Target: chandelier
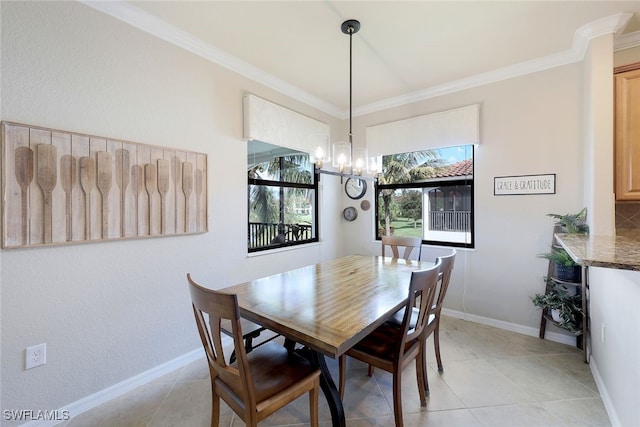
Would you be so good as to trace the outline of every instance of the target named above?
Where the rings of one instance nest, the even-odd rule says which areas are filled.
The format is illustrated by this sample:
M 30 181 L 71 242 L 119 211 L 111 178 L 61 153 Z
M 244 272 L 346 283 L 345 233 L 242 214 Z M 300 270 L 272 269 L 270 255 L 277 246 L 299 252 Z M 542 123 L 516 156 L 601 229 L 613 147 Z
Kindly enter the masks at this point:
M 352 76 L 353 65 L 352 56 L 352 37 L 360 30 L 360 22 L 354 19 L 350 19 L 343 22 L 341 26 L 342 33 L 349 35 L 349 126 L 348 141 L 336 142 L 332 144 L 331 155 L 329 154 L 328 145 L 328 140 L 324 145 L 317 148 L 314 156 L 314 169 L 317 174 L 323 173 L 343 177 L 355 177 L 361 179 L 375 180 L 362 175 L 365 173 L 373 173 L 374 177 L 381 171 L 382 167 L 381 155 L 375 155 L 368 157 L 367 148 L 353 150 L 353 143 L 352 120 L 352 95 L 353 91 Z M 324 164 L 332 159 L 332 166 L 338 171 L 323 169 Z

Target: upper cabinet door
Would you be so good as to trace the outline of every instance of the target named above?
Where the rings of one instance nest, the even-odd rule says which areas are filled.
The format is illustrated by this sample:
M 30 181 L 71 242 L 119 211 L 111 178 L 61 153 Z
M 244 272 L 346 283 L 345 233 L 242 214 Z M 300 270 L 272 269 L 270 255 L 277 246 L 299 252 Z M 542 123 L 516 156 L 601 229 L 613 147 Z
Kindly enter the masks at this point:
M 615 168 L 615 184 L 616 200 L 620 201 L 631 200 L 640 200 L 640 63 L 637 69 L 615 74 L 615 157 L 616 161 Z

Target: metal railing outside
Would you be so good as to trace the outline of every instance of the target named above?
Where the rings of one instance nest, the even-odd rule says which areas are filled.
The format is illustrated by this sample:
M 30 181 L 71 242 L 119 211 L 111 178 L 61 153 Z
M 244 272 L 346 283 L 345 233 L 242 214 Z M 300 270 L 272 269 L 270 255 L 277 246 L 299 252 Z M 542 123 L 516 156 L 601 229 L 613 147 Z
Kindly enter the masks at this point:
M 312 226 L 308 224 L 257 223 L 250 222 L 248 238 L 249 249 L 260 248 L 284 244 L 288 242 L 309 240 L 313 238 Z
M 455 231 L 457 232 L 462 231 L 466 232 L 470 231 L 471 217 L 471 211 L 431 211 L 429 214 L 429 230 L 436 231 Z

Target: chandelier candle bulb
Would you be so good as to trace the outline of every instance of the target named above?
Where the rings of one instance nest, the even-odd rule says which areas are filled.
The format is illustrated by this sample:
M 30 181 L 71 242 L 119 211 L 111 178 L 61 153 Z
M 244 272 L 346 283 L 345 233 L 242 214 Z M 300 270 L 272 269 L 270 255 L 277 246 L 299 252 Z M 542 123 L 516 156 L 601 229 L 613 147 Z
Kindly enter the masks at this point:
M 362 159 L 358 158 L 356 161 L 356 174 L 358 175 L 362 175 L 363 171 L 363 163 Z
M 323 147 L 318 147 L 315 152 L 315 161 L 316 165 L 318 168 L 322 168 L 323 167 L 324 159 L 324 152 L 322 148 Z
M 369 158 L 369 167 L 370 171 L 374 176 L 382 172 L 382 156 L 378 154 L 375 154 Z
M 365 171 L 367 172 L 369 171 L 368 160 L 368 153 L 366 148 L 358 148 L 353 150 L 355 159 L 354 164 L 354 169 L 355 167 L 354 174 L 361 176 Z

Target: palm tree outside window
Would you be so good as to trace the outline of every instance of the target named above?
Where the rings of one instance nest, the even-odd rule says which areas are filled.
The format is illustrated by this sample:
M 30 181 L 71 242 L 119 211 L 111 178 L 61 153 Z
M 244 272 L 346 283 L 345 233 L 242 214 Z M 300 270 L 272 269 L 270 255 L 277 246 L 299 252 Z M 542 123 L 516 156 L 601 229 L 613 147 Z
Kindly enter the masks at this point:
M 382 235 L 392 235 L 422 237 L 423 243 L 447 246 L 462 247 L 474 247 L 473 212 L 473 145 L 468 145 L 383 156 L 383 169 L 376 186 L 376 238 L 380 239 Z
M 254 252 L 318 241 L 317 234 L 318 225 L 317 200 L 318 191 L 317 181 L 308 154 L 302 152 L 257 141 L 249 141 L 248 158 L 248 252 Z

